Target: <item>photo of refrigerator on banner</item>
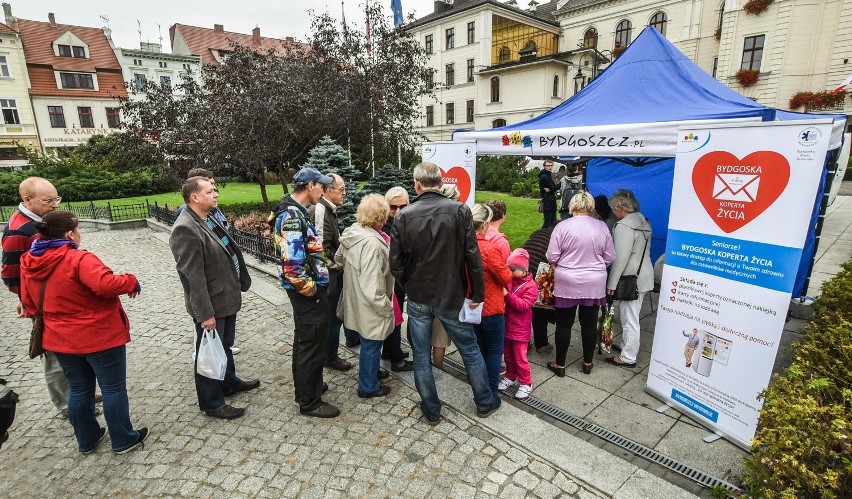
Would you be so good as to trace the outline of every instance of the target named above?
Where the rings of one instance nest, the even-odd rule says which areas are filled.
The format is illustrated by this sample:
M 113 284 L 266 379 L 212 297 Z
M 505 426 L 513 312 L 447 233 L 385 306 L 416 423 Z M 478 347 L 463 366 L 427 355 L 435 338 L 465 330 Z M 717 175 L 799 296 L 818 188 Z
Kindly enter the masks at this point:
M 684 355 L 686 362 L 686 367 L 691 367 L 696 373 L 706 377 L 710 377 L 712 368 L 714 362 L 727 366 L 730 356 L 732 341 L 722 338 L 715 334 L 694 328 L 690 331 L 682 331 L 683 336 L 687 337 L 687 341 L 684 349 Z

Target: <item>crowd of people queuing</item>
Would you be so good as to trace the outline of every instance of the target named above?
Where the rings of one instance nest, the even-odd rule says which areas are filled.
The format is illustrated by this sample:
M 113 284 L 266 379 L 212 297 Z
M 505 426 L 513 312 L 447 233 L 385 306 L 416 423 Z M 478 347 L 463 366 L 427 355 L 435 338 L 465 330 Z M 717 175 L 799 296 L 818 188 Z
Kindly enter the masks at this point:
M 611 198 L 595 197 L 575 185 L 577 170 L 563 186 L 563 221 L 555 221 L 557 186 L 550 175 L 553 164 L 548 160 L 540 176 L 545 225 L 531 234 L 524 246 L 511 251 L 508 239 L 500 230 L 508 215 L 505 203 L 497 199 L 468 208 L 453 186 L 443 185 L 439 166 L 424 162 L 413 168 L 414 200 L 402 186 L 364 197 L 357 208 L 356 222 L 341 233 L 336 214 L 347 193 L 342 177 L 306 167 L 295 173 L 292 192 L 274 206 L 269 218 L 277 255 L 280 282 L 292 305 L 295 327 L 292 352 L 294 398 L 303 416 L 334 419 L 341 410 L 322 398 L 330 388 L 323 380 L 323 368 L 347 371 L 354 366 L 339 356 L 340 328 L 347 346 L 360 346 L 357 393 L 360 398 L 384 397 L 391 392 L 380 359 L 389 360 L 391 371 L 413 371 L 424 422 L 435 426 L 443 417 L 432 368 L 443 369 L 444 351 L 451 342 L 456 345 L 466 371 L 479 418 L 489 416 L 501 406 L 500 392 L 515 387 L 515 398 L 528 398 L 534 388 L 527 351 L 552 352 L 546 328 L 555 322 L 555 358 L 546 368 L 564 377 L 572 325 L 579 318 L 583 349 L 582 372 L 590 375 L 597 338 L 596 325 L 600 307 L 610 302 L 620 276 L 638 274 L 639 300 L 619 302 L 624 334 L 620 354 L 605 361 L 626 368 L 635 367 L 639 341 L 638 313 L 643 295 L 654 287 L 649 252 L 651 229 L 631 191 L 619 190 Z M 61 199 L 50 181 L 32 176 L 20 184 L 21 203 L 3 233 L 2 279 L 8 288 L 19 296 L 18 316 L 31 318 L 40 310 L 44 319 L 43 360 L 48 392 L 57 409 L 67 414 L 82 454 L 92 453 L 108 432 L 114 451 L 120 454 L 142 446 L 149 430 L 132 426 L 126 384 L 126 343 L 130 341 L 130 324 L 118 296 L 136 297 L 142 285 L 133 274 L 116 274 L 91 253 L 80 248 L 79 221 L 70 213 L 56 210 Z M 198 406 L 209 418 L 234 419 L 245 414 L 245 408 L 231 406 L 225 398 L 260 387 L 260 380 L 239 378 L 234 361 L 237 315 L 252 281 L 240 249 L 229 235 L 227 223 L 217 207 L 218 193 L 213 174 L 196 168 L 181 187 L 184 204 L 178 212 L 169 241 L 196 336 L 196 356 L 205 331 L 215 330 L 221 339 L 227 363 L 222 381 L 194 374 Z M 537 304 L 539 290 L 533 277 L 542 261 L 555 267 L 554 306 Z M 102 388 L 105 429 L 97 422 L 95 382 Z M 407 335 L 412 353 L 402 350 L 403 309 L 407 311 Z

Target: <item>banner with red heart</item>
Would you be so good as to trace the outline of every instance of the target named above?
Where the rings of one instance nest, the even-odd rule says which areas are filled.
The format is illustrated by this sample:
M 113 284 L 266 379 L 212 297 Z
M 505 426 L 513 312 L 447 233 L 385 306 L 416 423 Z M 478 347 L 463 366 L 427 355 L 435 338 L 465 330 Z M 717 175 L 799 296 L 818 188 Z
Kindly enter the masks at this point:
M 459 201 L 462 203 L 466 203 L 471 194 L 471 188 L 472 184 L 469 172 L 461 166 L 455 166 L 447 170 L 440 168 L 443 184 L 447 184 L 454 185 L 460 193 L 460 197 Z
M 777 200 L 788 184 L 790 176 L 790 164 L 784 156 L 774 151 L 759 151 L 749 154 L 741 159 L 730 153 L 723 151 L 715 151 L 704 155 L 695 162 L 692 174 L 692 181 L 695 192 L 704 208 L 719 228 L 726 233 L 734 232 L 754 220 Z

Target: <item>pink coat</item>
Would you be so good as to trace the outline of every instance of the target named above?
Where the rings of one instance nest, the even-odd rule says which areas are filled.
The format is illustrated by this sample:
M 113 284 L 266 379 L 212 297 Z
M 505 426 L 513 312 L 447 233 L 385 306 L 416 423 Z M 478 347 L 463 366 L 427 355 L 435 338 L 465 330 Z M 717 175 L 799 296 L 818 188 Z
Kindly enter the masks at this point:
M 523 277 L 513 277 L 511 282 L 507 288 L 508 292 L 505 296 L 506 303 L 505 312 L 505 338 L 509 340 L 529 342 L 531 337 L 532 308 L 538 297 L 538 289 L 531 273 Z

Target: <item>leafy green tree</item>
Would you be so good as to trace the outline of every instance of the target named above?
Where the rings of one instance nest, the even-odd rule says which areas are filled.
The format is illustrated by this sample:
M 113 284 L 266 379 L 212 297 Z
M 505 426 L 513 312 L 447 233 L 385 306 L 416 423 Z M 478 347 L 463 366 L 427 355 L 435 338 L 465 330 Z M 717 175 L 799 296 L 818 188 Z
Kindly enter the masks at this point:
M 124 132 L 93 136 L 85 143 L 77 147 L 73 152 L 84 164 L 109 170 L 118 173 L 132 172 L 137 173 L 164 162 L 164 158 L 158 148 L 138 135 Z

